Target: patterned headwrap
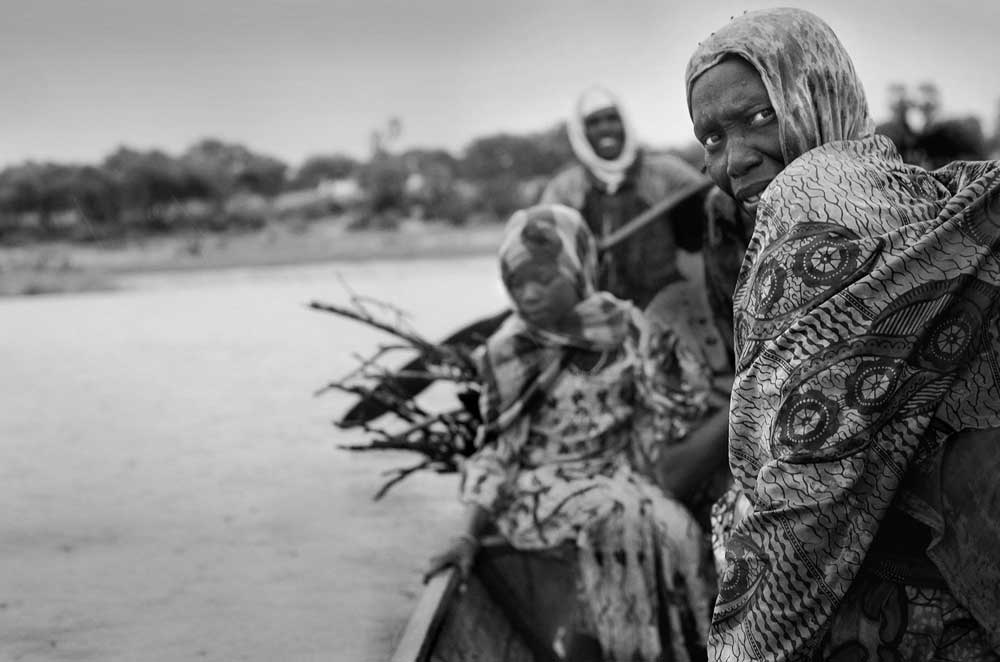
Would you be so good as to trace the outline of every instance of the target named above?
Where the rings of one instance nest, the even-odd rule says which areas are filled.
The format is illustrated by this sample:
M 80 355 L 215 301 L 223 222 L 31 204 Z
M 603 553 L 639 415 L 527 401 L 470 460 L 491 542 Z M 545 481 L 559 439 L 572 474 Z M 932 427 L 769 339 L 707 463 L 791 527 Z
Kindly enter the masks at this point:
M 532 324 L 515 312 L 487 342 L 481 371 L 483 382 L 481 405 L 486 432 L 500 432 L 521 416 L 528 401 L 537 393 L 546 391 L 564 367 L 564 358 L 572 348 L 596 351 L 612 350 L 621 346 L 633 328 L 634 306 L 606 292 L 595 292 L 597 261 L 596 243 L 589 229 L 577 211 L 563 205 L 541 205 L 514 213 L 508 222 L 499 252 L 501 275 L 506 287 L 514 269 L 529 257 L 549 259 L 576 285 L 582 299 L 556 329 L 544 329 Z
M 861 86 L 839 42 L 826 25 L 804 11 L 784 9 L 745 14 L 701 44 L 688 69 L 688 84 L 729 51 L 745 58 L 760 71 L 779 119 L 786 166 L 764 193 L 735 294 L 735 337 L 737 368 L 730 415 L 730 462 L 734 476 L 754 508 L 734 529 L 728 543 L 709 645 L 711 659 L 789 661 L 810 659 L 831 617 L 857 577 L 880 524 L 894 505 L 933 527 L 934 541 L 928 551 L 958 598 L 995 637 L 1000 637 L 1000 564 L 994 550 L 1000 543 L 996 446 L 981 445 L 981 462 L 965 457 L 971 446 L 948 442 L 958 430 L 1000 427 L 1000 162 L 956 163 L 933 173 L 903 164 L 888 138 L 870 135 L 870 122 Z M 940 466 L 979 467 L 950 482 Z
M 874 134 L 874 123 L 869 114 L 865 93 L 850 58 L 829 26 L 815 15 L 803 10 L 791 8 L 777 8 L 750 12 L 740 16 L 699 44 L 687 67 L 686 84 L 689 111 L 692 86 L 699 76 L 728 56 L 736 55 L 750 63 L 760 74 L 777 116 L 783 157 L 786 165 L 810 149 L 830 142 L 867 137 Z
M 592 87 L 583 92 L 578 99 L 570 115 L 567 128 L 570 142 L 575 155 L 592 175 L 605 185 L 608 193 L 614 194 L 625 179 L 627 170 L 633 165 L 638 153 L 637 141 L 628 117 L 617 98 L 611 92 L 599 87 Z M 624 139 L 621 153 L 613 160 L 604 159 L 597 154 L 587 138 L 584 119 L 595 111 L 614 107 L 621 118 L 624 131 Z

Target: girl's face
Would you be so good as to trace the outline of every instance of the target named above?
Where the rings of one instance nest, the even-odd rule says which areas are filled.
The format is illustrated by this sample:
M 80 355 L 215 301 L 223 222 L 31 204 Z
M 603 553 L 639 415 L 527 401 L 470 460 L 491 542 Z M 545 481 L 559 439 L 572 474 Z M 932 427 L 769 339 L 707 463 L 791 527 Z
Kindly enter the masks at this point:
M 741 203 L 751 214 L 755 214 L 760 195 L 767 186 L 784 167 L 777 118 L 766 89 L 756 69 L 743 59 L 734 57 L 725 59 L 702 74 L 694 81 L 691 90 L 691 111 L 695 134 L 705 149 L 706 168 L 709 175 L 718 186 Z
M 559 326 L 559 322 L 569 314 L 580 301 L 581 297 L 574 282 L 559 270 L 556 264 L 550 260 L 539 260 L 533 258 L 515 268 L 508 277 L 506 284 L 518 312 L 526 321 L 543 328 L 554 329 Z

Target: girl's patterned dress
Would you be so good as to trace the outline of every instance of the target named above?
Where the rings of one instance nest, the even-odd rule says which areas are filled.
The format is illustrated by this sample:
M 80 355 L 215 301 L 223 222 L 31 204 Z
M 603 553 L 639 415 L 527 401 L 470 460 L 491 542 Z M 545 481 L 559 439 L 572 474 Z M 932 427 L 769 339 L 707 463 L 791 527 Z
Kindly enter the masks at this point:
M 700 527 L 683 505 L 669 497 L 634 467 L 642 467 L 655 453 L 655 445 L 684 430 L 680 419 L 652 425 L 635 349 L 628 343 L 589 372 L 569 365 L 561 373 L 543 400 L 524 417 L 527 434 L 503 435 L 470 458 L 464 467 L 462 501 L 478 504 L 494 513 L 496 527 L 514 547 L 529 550 L 551 548 L 569 541 L 577 546 L 579 599 L 583 621 L 600 642 L 607 660 L 690 660 L 690 650 L 705 646 L 713 589 Z M 660 610 L 664 610 L 669 629 L 668 651 L 662 651 L 659 630 Z

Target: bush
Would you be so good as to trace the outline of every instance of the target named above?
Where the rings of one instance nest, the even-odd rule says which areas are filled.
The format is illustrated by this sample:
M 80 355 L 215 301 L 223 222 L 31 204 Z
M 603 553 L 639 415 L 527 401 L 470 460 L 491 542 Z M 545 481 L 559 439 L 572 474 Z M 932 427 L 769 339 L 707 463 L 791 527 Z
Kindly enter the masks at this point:
M 316 188 L 321 182 L 345 179 L 356 175 L 362 167 L 354 158 L 344 155 L 335 154 L 309 157 L 290 179 L 286 189 L 294 191 Z

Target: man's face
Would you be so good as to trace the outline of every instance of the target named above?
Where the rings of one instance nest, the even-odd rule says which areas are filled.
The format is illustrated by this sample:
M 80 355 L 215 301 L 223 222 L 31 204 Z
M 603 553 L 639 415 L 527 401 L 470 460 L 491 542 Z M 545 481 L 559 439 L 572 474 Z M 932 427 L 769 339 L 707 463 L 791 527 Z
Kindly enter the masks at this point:
M 609 107 L 592 112 L 584 118 L 584 129 L 588 141 L 598 156 L 606 160 L 614 160 L 622 153 L 625 139 L 624 125 L 621 117 L 617 109 L 613 107 Z

